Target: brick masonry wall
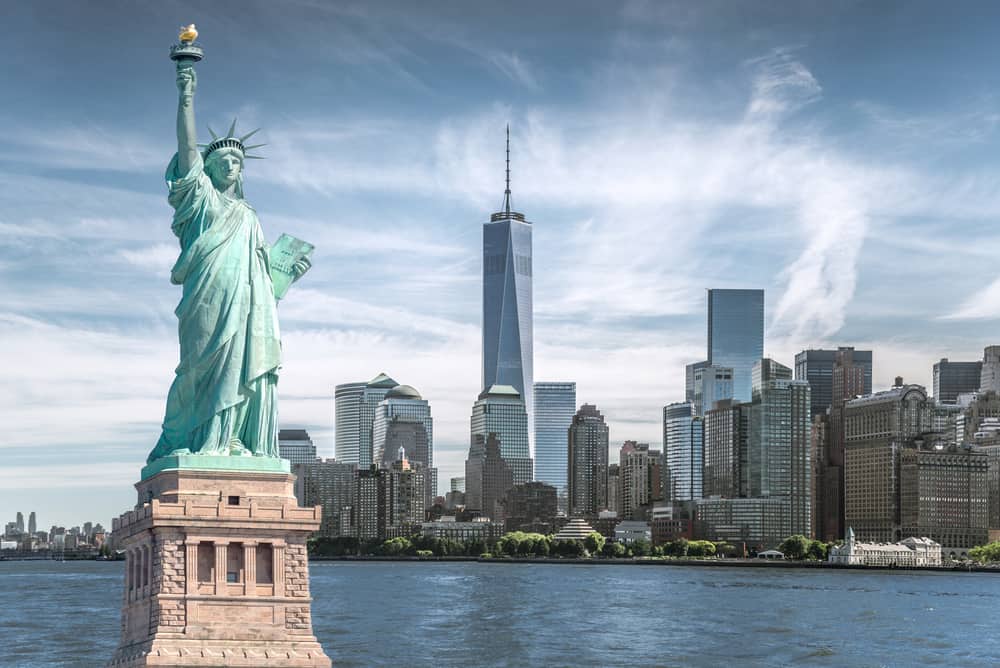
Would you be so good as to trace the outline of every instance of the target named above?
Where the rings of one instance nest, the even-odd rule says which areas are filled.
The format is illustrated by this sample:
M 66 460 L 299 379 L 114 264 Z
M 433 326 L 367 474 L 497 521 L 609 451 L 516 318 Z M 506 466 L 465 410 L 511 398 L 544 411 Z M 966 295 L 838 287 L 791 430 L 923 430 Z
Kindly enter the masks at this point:
M 288 597 L 309 598 L 309 582 L 307 548 L 304 542 L 289 542 L 285 549 L 285 592 Z M 288 605 L 285 609 L 286 628 L 290 634 L 312 636 L 310 605 L 306 604 L 300 606 Z

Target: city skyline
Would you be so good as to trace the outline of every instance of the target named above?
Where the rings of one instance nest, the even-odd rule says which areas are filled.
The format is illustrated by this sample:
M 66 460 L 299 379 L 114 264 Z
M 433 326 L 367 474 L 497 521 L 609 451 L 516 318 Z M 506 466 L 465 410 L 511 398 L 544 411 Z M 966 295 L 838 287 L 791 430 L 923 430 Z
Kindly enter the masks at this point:
M 789 8 L 781 19 L 763 4 L 740 21 L 716 7 L 601 5 L 536 18 L 530 36 L 515 27 L 528 12 L 483 8 L 478 17 L 459 17 L 440 4 L 416 17 L 397 6 L 290 7 L 285 11 L 236 12 L 222 4 L 197 10 L 169 3 L 158 7 L 13 9 L 15 65 L 2 75 L 5 89 L 18 91 L 2 114 L 9 133 L 0 143 L 3 178 L 0 266 L 9 287 L 0 303 L 0 328 L 13 364 L 1 391 L 8 422 L 0 506 L 32 508 L 66 526 L 82 517 L 109 518 L 131 500 L 133 478 L 156 438 L 176 351 L 173 310 L 180 296 L 166 278 L 176 254 L 161 177 L 174 139 L 161 103 L 175 92 L 163 49 L 180 21 L 197 20 L 209 52 L 198 74 L 219 93 L 205 103 L 202 123 L 261 126 L 268 159 L 248 165 L 246 186 L 270 241 L 285 231 L 317 244 L 314 270 L 280 307 L 286 356 L 280 384 L 282 428 L 307 428 L 321 456 L 333 456 L 333 386 L 384 371 L 417 387 L 435 409 L 435 461 L 443 481 L 460 473 L 468 448 L 468 406 L 480 389 L 480 222 L 495 208 L 504 177 L 503 128 L 512 124 L 512 191 L 534 221 L 535 377 L 575 380 L 579 401 L 599 405 L 609 424 L 613 451 L 626 439 L 658 444 L 662 406 L 684 398 L 683 365 L 703 358 L 705 289 L 759 287 L 767 293 L 765 355 L 789 366 L 799 350 L 847 345 L 876 352 L 874 389 L 889 387 L 896 374 L 929 388 L 935 361 L 980 359 L 1000 305 L 992 250 L 996 237 L 994 78 L 980 63 L 989 62 L 988 17 L 954 16 L 932 7 L 898 22 L 876 8 Z M 108 63 L 136 87 L 88 96 L 94 77 L 81 52 Z M 259 86 L 227 76 L 234 63 L 253 63 Z M 962 33 L 964 49 L 953 50 L 944 33 Z M 583 45 L 576 62 L 567 64 L 563 49 Z M 841 24 L 860 25 L 860 44 Z M 901 48 L 919 34 L 922 48 Z M 267 44 L 242 38 L 267 33 Z

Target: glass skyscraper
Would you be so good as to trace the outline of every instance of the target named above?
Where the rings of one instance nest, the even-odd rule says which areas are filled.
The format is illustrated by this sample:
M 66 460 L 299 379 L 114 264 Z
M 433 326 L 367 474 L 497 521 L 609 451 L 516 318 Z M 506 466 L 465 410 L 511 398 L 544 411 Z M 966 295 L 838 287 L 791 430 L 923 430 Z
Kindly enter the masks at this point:
M 703 416 L 712 409 L 717 402 L 733 398 L 733 369 L 712 365 L 707 365 L 694 370 L 694 378 L 692 398 L 689 402 L 694 404 L 695 415 Z
M 482 386 L 483 392 L 494 386 L 512 386 L 524 400 L 529 419 L 529 435 L 533 413 L 533 323 L 532 290 L 532 224 L 524 219 L 524 215 L 511 210 L 509 167 L 509 141 L 508 137 L 508 168 L 503 210 L 491 215 L 491 221 L 483 225 L 483 279 Z
M 837 355 L 851 350 L 852 363 L 863 369 L 863 387 L 860 393 L 866 395 L 872 393 L 872 350 L 856 350 L 852 347 L 841 347 L 837 349 L 810 349 L 799 352 L 795 357 L 795 379 L 808 381 L 811 389 L 811 415 L 814 416 L 825 413 L 840 397 L 835 397 L 833 390 L 833 376 Z
M 389 391 L 399 384 L 383 372 L 370 381 L 341 384 L 335 387 L 335 452 L 336 460 L 342 463 L 353 463 L 358 465 L 359 469 L 366 470 L 373 462 L 373 451 L 372 428 L 377 406 Z
M 703 418 L 695 415 L 693 405 L 686 402 L 668 404 L 663 409 L 663 433 L 664 453 L 669 474 L 669 492 L 671 501 L 688 501 L 701 498 L 703 490 L 704 444 Z
M 290 464 L 305 464 L 315 462 L 317 458 L 316 448 L 307 431 L 303 429 L 281 429 L 278 434 L 279 454 L 281 458 L 289 460 Z
M 708 365 L 733 368 L 733 399 L 747 403 L 751 398 L 751 374 L 754 363 L 763 358 L 764 322 L 764 291 L 760 289 L 708 289 Z
M 568 431 L 573 422 L 573 418 L 576 411 L 576 382 L 536 382 L 534 388 L 535 480 L 554 486 L 561 497 L 567 492 L 567 455 Z
M 472 444 L 487 443 L 491 434 L 499 441 L 500 456 L 507 463 L 513 475 L 513 484 L 520 484 L 530 482 L 533 476 L 533 462 L 530 454 L 528 420 L 524 403 L 519 392 L 514 387 L 496 385 L 483 392 L 474 404 L 471 419 L 471 434 Z
M 372 426 L 373 464 L 388 470 L 399 458 L 399 451 L 402 447 L 409 464 L 424 469 L 424 485 L 427 496 L 427 508 L 431 505 L 437 493 L 437 471 L 433 464 L 433 420 L 429 404 L 411 385 L 399 385 L 388 391 L 382 401 L 377 405 Z

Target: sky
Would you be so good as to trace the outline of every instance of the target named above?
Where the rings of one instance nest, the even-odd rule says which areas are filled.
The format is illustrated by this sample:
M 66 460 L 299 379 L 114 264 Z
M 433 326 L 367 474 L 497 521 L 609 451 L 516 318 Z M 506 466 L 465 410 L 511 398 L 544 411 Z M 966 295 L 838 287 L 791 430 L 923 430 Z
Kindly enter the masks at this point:
M 385 373 L 417 388 L 432 405 L 439 481 L 463 474 L 472 405 L 480 389 L 481 226 L 503 203 L 504 127 L 510 123 L 513 203 L 534 225 L 535 381 L 577 381 L 579 403 L 595 403 L 609 421 L 613 453 L 625 439 L 661 443 L 661 406 L 684 398 L 684 365 L 706 357 L 706 288 L 763 288 L 766 292 L 765 354 L 791 367 L 799 349 L 850 345 L 874 350 L 874 386 L 888 387 L 895 376 L 929 386 L 935 360 L 979 360 L 986 345 L 1000 343 L 1000 167 L 1000 72 L 996 67 L 1000 4 L 984 2 L 762 2 L 340 3 L 316 2 L 10 3 L 5 9 L 5 67 L 0 70 L 0 334 L 5 372 L 0 389 L 0 524 L 35 510 L 41 527 L 109 521 L 133 505 L 139 470 L 156 439 L 178 354 L 174 310 L 181 292 L 167 277 L 178 252 L 162 174 L 175 148 L 176 87 L 168 50 L 182 24 L 196 22 L 204 50 L 195 102 L 199 131 L 258 128 L 266 160 L 247 162 L 245 191 L 271 241 L 286 232 L 314 243 L 313 268 L 280 304 L 284 358 L 279 387 L 282 426 L 308 428 L 322 457 L 333 457 L 333 387 Z

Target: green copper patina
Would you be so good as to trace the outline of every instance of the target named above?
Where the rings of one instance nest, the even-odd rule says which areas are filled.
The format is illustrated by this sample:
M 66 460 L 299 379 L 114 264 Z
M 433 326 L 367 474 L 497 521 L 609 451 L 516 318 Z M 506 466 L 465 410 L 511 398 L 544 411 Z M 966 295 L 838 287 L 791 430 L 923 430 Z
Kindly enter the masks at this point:
M 175 311 L 179 321 L 180 362 L 168 396 L 162 433 L 143 470 L 143 480 L 167 468 L 288 471 L 288 462 L 279 458 L 277 442 L 277 384 L 281 353 L 274 281 L 286 284 L 301 277 L 309 269 L 311 245 L 283 243 L 280 251 L 266 244 L 255 210 L 243 199 L 242 172 L 248 149 L 257 148 L 243 144 L 250 135 L 237 136 L 235 120 L 224 138 L 212 133 L 213 140 L 201 151 L 196 141 L 193 99 L 198 81 L 193 65 L 201 56 L 201 49 L 181 36 L 182 43 L 174 48 L 179 96 L 177 119 L 178 150 L 167 168 L 168 200 L 174 210 L 172 229 L 182 248 L 171 274 L 171 281 L 184 287 L 181 301 Z

